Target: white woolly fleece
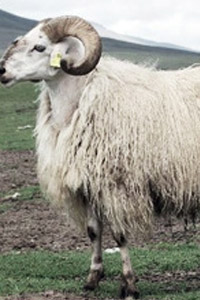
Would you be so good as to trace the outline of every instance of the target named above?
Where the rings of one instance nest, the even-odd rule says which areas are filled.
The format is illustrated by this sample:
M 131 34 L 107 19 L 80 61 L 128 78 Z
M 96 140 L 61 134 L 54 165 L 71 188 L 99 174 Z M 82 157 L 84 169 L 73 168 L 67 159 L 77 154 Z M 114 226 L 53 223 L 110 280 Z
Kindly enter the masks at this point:
M 96 70 L 89 74 L 76 110 L 69 125 L 59 129 L 54 126 L 51 116 L 51 108 L 47 90 L 43 89 L 40 96 L 40 104 L 36 130 L 37 140 L 38 170 L 39 178 L 44 191 L 53 202 L 61 205 L 65 204 L 69 215 L 82 223 L 86 220 L 85 205 L 79 195 L 81 189 L 92 204 L 109 222 L 115 232 L 131 233 L 135 237 L 148 234 L 151 228 L 155 209 L 163 212 L 186 215 L 200 208 L 200 92 L 200 67 L 190 68 L 178 71 L 160 71 L 109 58 L 102 58 Z

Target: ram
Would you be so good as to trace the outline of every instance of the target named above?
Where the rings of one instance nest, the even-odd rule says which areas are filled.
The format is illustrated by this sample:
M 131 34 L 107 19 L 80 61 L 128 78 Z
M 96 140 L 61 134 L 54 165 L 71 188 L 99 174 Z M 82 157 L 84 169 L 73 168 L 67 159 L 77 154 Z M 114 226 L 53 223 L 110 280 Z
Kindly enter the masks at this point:
M 193 67 L 177 71 L 160 71 L 107 57 L 101 58 L 101 40 L 93 27 L 80 17 L 60 17 L 44 20 L 24 36 L 18 39 L 7 49 L 0 62 L 0 81 L 6 86 L 10 86 L 20 81 L 41 81 L 40 103 L 37 120 L 36 133 L 38 165 L 38 175 L 41 186 L 48 198 L 57 205 L 65 208 L 69 216 L 73 218 L 77 224 L 87 229 L 93 247 L 93 251 L 90 271 L 85 288 L 94 289 L 103 275 L 101 240 L 102 228 L 104 221 L 108 223 L 121 252 L 123 271 L 122 296 L 138 298 L 139 294 L 136 284 L 136 277 L 132 269 L 127 248 L 127 241 L 130 234 L 137 238 L 145 237 L 151 231 L 155 214 L 186 216 L 199 212 L 200 178 L 200 67 Z

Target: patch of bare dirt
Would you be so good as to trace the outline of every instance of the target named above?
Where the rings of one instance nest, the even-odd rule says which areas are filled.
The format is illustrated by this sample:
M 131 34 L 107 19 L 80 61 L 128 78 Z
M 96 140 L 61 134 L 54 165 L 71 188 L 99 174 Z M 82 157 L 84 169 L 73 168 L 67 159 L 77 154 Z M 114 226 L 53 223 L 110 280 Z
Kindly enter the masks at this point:
M 80 234 L 73 225 L 67 223 L 65 216 L 55 210 L 45 201 L 32 201 L 28 202 L 18 201 L 12 206 L 12 208 L 1 214 L 0 223 L 0 252 L 8 252 L 14 250 L 19 250 L 21 251 L 33 249 L 43 249 L 57 251 L 67 249 L 71 250 L 77 248 L 83 249 L 89 247 L 89 242 L 86 236 Z
M 65 215 L 51 207 L 48 202 L 40 200 L 32 201 L 17 201 L 11 204 L 13 206 L 0 215 L 0 252 L 8 252 L 13 250 L 24 251 L 32 249 L 44 249 L 54 251 L 81 249 L 79 250 L 90 248 L 90 242 L 86 234 L 80 233 L 74 225 L 67 222 Z M 191 240 L 200 241 L 199 232 L 200 231 L 191 229 L 185 232 L 182 224 L 174 223 L 173 233 L 171 228 L 167 227 L 162 220 L 156 224 L 155 232 L 152 238 L 149 242 L 154 243 L 162 241 L 189 241 Z M 103 238 L 103 247 L 106 248 L 116 247 L 116 244 L 112 238 L 109 228 L 105 226 Z M 130 244 L 135 245 L 135 242 L 131 239 Z M 140 245 L 143 245 L 142 240 Z M 12 200 L 7 202 L 12 202 Z
M 11 190 L 15 190 L 17 188 L 24 187 L 37 184 L 36 167 L 35 169 L 36 164 L 36 160 L 35 155 L 33 151 L 0 151 L 0 192 L 7 192 Z
M 162 290 L 167 293 L 172 293 L 176 292 L 180 290 L 180 282 L 184 283 L 185 287 L 185 291 L 189 292 L 190 291 L 195 291 L 200 289 L 200 269 L 199 269 L 195 271 L 184 271 L 166 272 L 162 273 L 158 272 L 159 273 L 148 274 L 141 276 L 141 281 L 143 280 L 154 283 L 158 283 L 160 282 L 164 283 L 163 288 L 160 287 L 160 291 Z

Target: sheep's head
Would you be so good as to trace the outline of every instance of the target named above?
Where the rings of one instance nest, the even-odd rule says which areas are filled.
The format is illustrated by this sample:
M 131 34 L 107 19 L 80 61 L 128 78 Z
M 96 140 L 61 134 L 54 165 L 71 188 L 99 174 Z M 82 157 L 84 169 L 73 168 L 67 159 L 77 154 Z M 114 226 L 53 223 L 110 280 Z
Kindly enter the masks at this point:
M 88 23 L 79 17 L 78 17 L 61 17 L 53 19 L 48 19 L 43 21 L 25 35 L 25 36 L 17 38 L 6 51 L 0 61 L 0 81 L 5 85 L 9 86 L 19 81 L 25 81 L 29 80 L 33 81 L 50 80 L 59 72 L 65 72 L 71 75 L 83 75 L 87 74 L 93 70 L 99 61 L 101 54 L 101 40 L 95 29 Z

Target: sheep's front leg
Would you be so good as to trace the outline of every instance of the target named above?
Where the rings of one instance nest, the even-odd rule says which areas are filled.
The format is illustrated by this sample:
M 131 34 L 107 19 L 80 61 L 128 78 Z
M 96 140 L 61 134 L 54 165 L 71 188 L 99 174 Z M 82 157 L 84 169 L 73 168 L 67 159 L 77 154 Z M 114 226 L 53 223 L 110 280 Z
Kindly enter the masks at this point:
M 122 280 L 123 280 L 120 293 L 121 298 L 131 299 L 133 298 L 128 298 L 133 296 L 136 299 L 140 298 L 139 297 L 139 292 L 135 284 L 138 280 L 133 271 L 130 258 L 128 249 L 127 245 L 127 241 L 125 237 L 121 234 L 114 234 L 114 238 L 116 241 L 120 250 L 122 262 L 122 266 L 123 274 Z
M 103 269 L 102 258 L 102 245 L 101 247 L 102 239 L 102 231 L 103 227 L 102 222 L 98 219 L 96 215 L 92 210 L 92 209 L 88 208 L 88 225 L 87 229 L 88 231 L 88 235 L 91 241 L 93 250 L 91 261 L 90 271 L 85 287 L 86 290 L 93 290 L 97 287 L 100 280 L 104 275 Z

